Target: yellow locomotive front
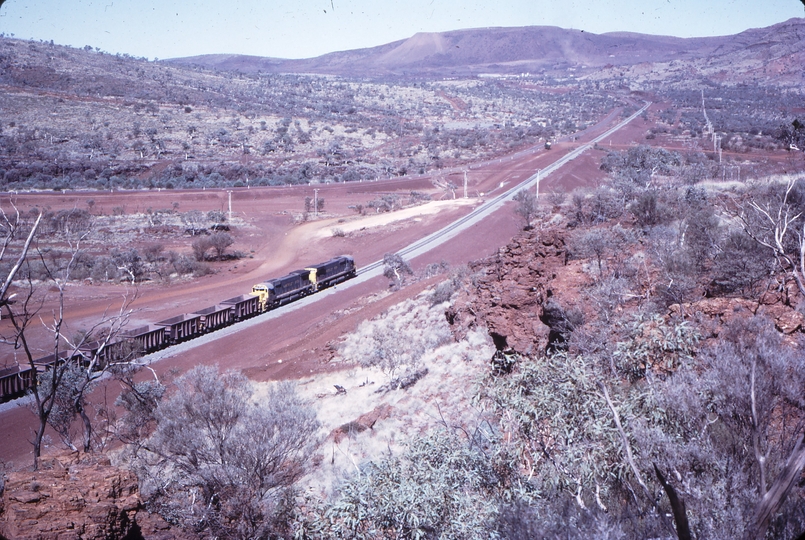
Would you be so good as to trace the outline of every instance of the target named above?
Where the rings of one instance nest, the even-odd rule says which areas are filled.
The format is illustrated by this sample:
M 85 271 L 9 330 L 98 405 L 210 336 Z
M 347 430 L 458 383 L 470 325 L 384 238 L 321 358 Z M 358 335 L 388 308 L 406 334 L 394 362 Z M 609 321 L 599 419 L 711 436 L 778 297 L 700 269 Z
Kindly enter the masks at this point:
M 271 293 L 272 288 L 270 284 L 265 282 L 254 285 L 250 294 L 258 297 L 260 306 L 260 311 L 263 312 L 267 310 L 269 300 Z

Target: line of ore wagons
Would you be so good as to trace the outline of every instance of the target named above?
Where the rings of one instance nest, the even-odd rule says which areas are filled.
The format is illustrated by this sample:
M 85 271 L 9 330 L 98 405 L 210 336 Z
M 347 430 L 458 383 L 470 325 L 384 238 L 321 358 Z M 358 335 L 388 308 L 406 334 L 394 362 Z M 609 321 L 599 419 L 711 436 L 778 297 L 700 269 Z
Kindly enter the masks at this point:
M 110 363 L 134 350 L 139 353 L 146 354 L 199 336 L 249 318 L 354 277 L 356 270 L 353 258 L 349 256 L 340 256 L 327 261 L 297 270 L 285 276 L 268 280 L 253 286 L 251 293 L 224 300 L 214 305 L 192 313 L 179 315 L 162 321 L 123 331 L 112 341 L 87 343 L 76 351 L 65 351 L 34 360 L 36 372 L 43 372 L 55 365 L 74 360 L 86 367 L 94 358 L 97 369 L 102 369 Z M 34 369 L 27 363 L 0 369 L 0 402 L 21 396 L 32 387 Z

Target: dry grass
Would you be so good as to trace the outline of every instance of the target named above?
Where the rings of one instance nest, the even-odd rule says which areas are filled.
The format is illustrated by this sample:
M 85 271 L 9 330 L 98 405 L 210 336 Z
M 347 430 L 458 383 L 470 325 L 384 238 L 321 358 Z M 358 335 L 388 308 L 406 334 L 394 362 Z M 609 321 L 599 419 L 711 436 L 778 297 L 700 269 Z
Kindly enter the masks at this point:
M 405 389 L 376 392 L 387 378 L 378 367 L 360 367 L 358 356 L 361 352 L 361 339 L 377 324 L 390 325 L 410 339 L 418 339 L 412 336 L 442 335 L 448 328 L 443 314 L 449 303 L 433 305 L 429 302 L 432 291 L 428 290 L 392 308 L 375 320 L 366 322 L 354 333 L 346 336 L 339 361 L 343 363 L 344 370 L 299 382 L 299 392 L 313 402 L 323 427 L 320 432 L 323 442 L 318 452 L 317 465 L 300 484 L 312 491 L 325 495 L 344 475 L 356 473 L 362 463 L 380 458 L 384 453 L 396 453 L 412 437 L 445 423 L 471 429 L 481 421 L 480 413 L 470 406 L 474 383 L 487 368 L 494 352 L 492 341 L 483 330 L 476 330 L 459 343 L 452 339 L 425 353 L 419 361 L 418 369 L 428 369 L 427 374 L 415 384 Z M 342 386 L 347 392 L 339 394 L 334 385 Z

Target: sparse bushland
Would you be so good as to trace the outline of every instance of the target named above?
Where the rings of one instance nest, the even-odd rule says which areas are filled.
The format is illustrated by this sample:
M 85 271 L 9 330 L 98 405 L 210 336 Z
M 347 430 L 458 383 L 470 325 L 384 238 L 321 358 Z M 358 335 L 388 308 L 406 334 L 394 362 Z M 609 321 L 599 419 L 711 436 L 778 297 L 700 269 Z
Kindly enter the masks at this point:
M 20 90 L 4 96 L 4 124 L 0 137 L 0 187 L 7 189 L 63 189 L 79 187 L 110 189 L 236 187 L 357 181 L 415 174 L 493 156 L 567 134 L 592 124 L 616 106 L 618 102 L 607 94 L 588 92 L 552 92 L 549 87 L 561 84 L 544 77 L 545 92 L 535 85 L 478 80 L 460 82 L 350 81 L 314 76 L 288 75 L 232 75 L 53 45 L 0 38 L 0 55 L 21 68 L 6 70 L 2 82 Z M 56 106 L 62 113 L 57 119 L 46 113 Z M 87 101 L 86 95 L 101 96 L 103 100 Z
M 158 382 L 130 384 L 120 401 L 127 408 L 117 433 L 131 444 L 151 507 L 192 531 L 237 537 L 264 534 L 280 538 L 520 538 L 525 537 L 612 538 L 687 537 L 796 537 L 805 527 L 801 487 L 796 482 L 805 427 L 805 402 L 796 390 L 805 386 L 801 331 L 783 336 L 764 315 L 736 309 L 720 324 L 696 314 L 695 303 L 705 297 L 739 301 L 748 296 L 760 314 L 759 301 L 798 304 L 798 296 L 789 266 L 745 229 L 765 221 L 738 221 L 736 211 L 783 203 L 792 217 L 799 212 L 799 189 L 776 181 L 730 193 L 689 185 L 684 158 L 653 174 L 626 154 L 610 185 L 572 197 L 550 221 L 566 225 L 569 272 L 582 269 L 577 308 L 565 308 L 564 292 L 558 289 L 540 305 L 541 314 L 561 336 L 546 351 L 507 352 L 508 369 L 496 369 L 489 337 L 481 344 L 453 336 L 455 309 L 487 283 L 461 268 L 425 294 L 394 307 L 345 337 L 336 360 L 370 373 L 382 372 L 388 384 L 364 394 L 387 400 L 432 395 L 429 424 L 406 418 L 393 425 L 418 426 L 361 461 L 353 448 L 332 441 L 332 449 L 305 447 L 288 476 L 269 478 L 272 487 L 261 494 L 263 484 L 243 480 L 262 446 L 252 442 L 257 425 L 243 419 L 260 418 L 260 426 L 269 425 L 275 396 L 259 406 L 241 375 L 199 369 L 176 381 L 176 393 L 164 398 Z M 324 461 L 335 463 L 337 451 L 346 455 L 348 473 L 340 480 L 318 478 Z M 356 446 L 384 428 L 342 431 Z M 533 292 L 545 285 L 548 274 L 563 272 L 560 266 L 521 284 Z M 449 384 L 457 384 L 436 368 L 468 372 L 460 392 Z M 309 412 L 294 413 L 294 430 L 318 425 Z M 187 446 L 198 442 L 204 461 L 188 463 Z M 330 487 L 301 496 L 299 490 L 308 483 Z M 406 261 L 389 258 L 389 267 L 401 275 Z M 517 265 L 540 267 L 530 254 Z M 310 463 L 303 458 L 317 452 L 327 455 Z M 316 427 L 295 440 L 313 440 Z M 797 249 L 793 237 L 783 242 L 784 249 Z M 439 386 L 440 393 L 427 394 L 428 385 Z M 445 271 L 439 264 L 424 275 Z M 294 397 L 290 409 L 304 406 Z M 535 228 L 557 227 L 536 221 Z M 224 441 L 218 451 L 209 441 Z M 357 387 L 346 394 L 355 400 Z
M 720 340 L 712 340 L 707 324 L 670 315 L 663 305 L 652 301 L 653 293 L 621 295 L 617 309 L 600 310 L 585 304 L 583 319 L 574 316 L 564 350 L 516 354 L 509 373 L 493 369 L 493 362 L 477 373 L 471 406 L 483 420 L 477 425 L 446 420 L 444 426 L 416 434 L 404 448 L 369 461 L 324 499 L 307 499 L 295 519 L 297 530 L 312 538 L 413 538 L 432 535 L 447 538 L 522 538 L 559 536 L 573 538 L 724 537 L 796 537 L 805 526 L 801 492 L 785 463 L 802 461 L 800 444 L 805 426 L 805 402 L 795 390 L 804 384 L 801 334 L 784 338 L 769 320 L 746 311 L 719 330 Z M 384 342 L 411 341 L 444 324 L 416 314 L 429 312 L 408 300 L 346 338 L 344 349 L 356 359 L 369 355 L 371 330 L 378 325 L 397 329 Z M 678 221 L 626 234 L 620 249 L 630 251 L 654 231 L 680 225 Z M 711 260 L 704 266 L 691 263 L 686 270 L 698 286 L 708 281 Z M 475 286 L 469 276 L 456 276 L 461 285 L 445 282 L 445 290 L 471 292 Z M 622 263 L 604 267 L 614 280 L 635 262 L 625 255 Z M 639 292 L 657 285 L 634 277 L 628 279 L 624 290 Z M 642 271 L 654 275 L 661 261 L 649 255 Z M 590 281 L 590 290 L 601 290 L 601 272 L 596 268 Z M 593 253 L 587 264 L 598 267 Z M 786 498 L 779 496 L 793 485 Z
M 732 151 L 746 152 L 787 148 L 795 131 L 793 124 L 796 116 L 798 93 L 770 86 L 742 85 L 712 85 L 704 91 L 704 106 L 715 132 L 720 135 L 722 148 Z M 676 87 L 662 91 L 662 96 L 673 102 L 674 108 L 661 112 L 661 118 L 666 126 L 660 129 L 674 136 L 688 134 L 695 140 L 699 141 L 703 151 L 713 151 L 713 141 L 706 132 L 706 122 L 702 107 L 702 93 L 700 88 L 688 89 Z
M 721 346 L 697 346 L 696 333 L 657 320 L 615 346 L 621 355 L 629 351 L 631 366 L 619 365 L 613 373 L 603 351 L 589 355 L 562 353 L 532 359 L 520 358 L 512 375 L 488 378 L 481 386 L 480 401 L 501 419 L 500 430 L 513 436 L 502 445 L 520 464 L 535 497 L 528 503 L 520 502 L 521 518 L 505 517 L 506 526 L 523 532 L 542 519 L 573 537 L 585 537 L 579 526 L 585 522 L 594 529 L 620 532 L 615 537 L 639 538 L 675 535 L 678 530 L 665 516 L 673 513 L 656 471 L 662 471 L 686 505 L 690 529 L 700 538 L 739 537 L 759 538 L 753 518 L 771 484 L 783 474 L 783 467 L 801 434 L 805 410 L 800 396 L 789 403 L 791 387 L 783 374 L 802 369 L 793 349 L 784 345 L 768 322 L 754 319 L 747 326 L 730 329 L 732 337 Z M 774 537 L 795 537 L 805 524 L 800 495 L 775 508 L 770 526 Z M 786 407 L 786 430 L 766 416 Z M 558 527 L 558 518 L 569 512 L 577 518 Z M 657 332 L 667 337 L 654 339 Z
M 202 276 L 214 271 L 206 262 L 241 258 L 244 254 L 227 249 L 235 243 L 230 232 L 234 227 L 226 224 L 226 216 L 220 211 L 207 212 L 191 211 L 180 214 L 172 210 L 154 210 L 149 208 L 144 214 L 128 214 L 121 208 L 120 212 L 110 215 L 94 215 L 82 209 L 61 210 L 57 212 L 45 211 L 38 229 L 37 246 L 40 256 L 31 259 L 19 272 L 20 279 L 46 280 L 51 269 L 70 263 L 69 279 L 73 281 L 109 282 L 116 283 L 140 282 L 156 279 L 167 281 L 178 276 Z M 65 248 L 64 237 L 85 230 L 80 247 L 74 253 Z M 189 252 L 185 254 L 173 250 L 165 251 L 166 242 L 185 241 L 186 235 L 194 239 L 188 244 Z M 143 230 L 147 232 L 156 240 L 140 249 L 131 247 Z M 20 226 L 30 227 L 37 216 L 30 213 L 20 216 Z M 0 269 L 8 270 L 7 264 L 0 262 Z
M 725 263 L 721 249 L 751 260 L 758 244 L 720 210 L 731 198 L 684 184 L 682 169 L 662 178 L 663 200 L 678 210 L 659 223 L 639 223 L 633 214 L 622 212 L 607 221 L 593 195 L 561 208 L 572 226 L 569 265 L 585 265 L 579 313 L 561 309 L 563 292 L 559 290 L 540 309 L 564 312 L 564 343 L 547 351 L 511 354 L 510 370 L 494 370 L 491 345 L 452 339 L 449 318 L 459 295 L 472 295 L 482 284 L 465 269 L 457 269 L 445 282 L 367 322 L 346 337 L 339 351 L 340 361 L 386 374 L 385 392 L 365 391 L 369 395 L 408 400 L 426 385 L 437 385 L 425 427 L 406 417 L 402 425 L 419 426 L 381 452 L 350 463 L 351 472 L 320 495 L 293 493 L 308 482 L 318 486 L 321 461 L 291 469 L 310 473 L 299 482 L 298 476 L 258 497 L 256 484 L 242 481 L 246 469 L 237 460 L 259 447 L 243 434 L 241 420 L 257 407 L 241 376 L 198 370 L 177 381 L 176 395 L 160 399 L 162 388 L 155 382 L 131 387 L 121 400 L 127 410 L 119 432 L 133 442 L 132 453 L 142 456 L 140 473 L 150 506 L 192 531 L 237 537 L 263 534 L 279 538 L 522 538 L 526 537 L 613 538 L 684 537 L 685 528 L 698 538 L 745 537 L 796 537 L 805 526 L 801 488 L 785 474 L 785 463 L 798 458 L 805 417 L 805 403 L 795 390 L 804 386 L 800 333 L 782 337 L 771 321 L 746 311 L 719 328 L 716 341 L 709 321 L 684 316 L 686 307 L 669 305 L 699 300 L 719 275 L 720 294 L 734 297 L 740 290 L 772 292 L 770 275 L 785 279 L 785 267 L 766 266 L 749 282 L 726 279 L 742 273 Z M 216 456 L 202 467 L 187 465 L 184 447 L 200 439 L 201 456 Z M 470 372 L 460 392 L 438 367 L 450 361 L 445 369 Z M 227 431 L 225 469 L 209 441 Z M 202 419 L 213 411 L 247 411 L 222 415 L 210 425 L 232 420 L 212 433 Z M 370 440 L 382 427 L 348 432 L 353 441 Z M 337 448 L 352 457 L 356 451 L 333 444 L 324 461 L 334 461 Z M 307 428 L 307 416 L 295 412 L 293 428 Z M 415 385 L 404 387 L 394 382 L 419 372 Z M 681 499 L 687 510 L 684 524 L 676 513 Z M 683 278 L 689 285 L 675 294 L 672 285 Z M 628 196 L 637 199 L 644 188 L 639 187 Z M 542 280 L 521 284 L 540 288 Z M 450 357 L 472 355 L 472 362 Z M 743 194 L 760 198 L 762 190 Z M 571 220 L 577 210 L 584 219 Z
M 801 372 L 801 331 L 784 338 L 771 321 L 745 311 L 719 331 L 720 341 L 703 341 L 700 332 L 713 332 L 712 323 L 675 318 L 687 308 L 666 309 L 669 304 L 684 304 L 707 296 L 749 295 L 756 303 L 763 294 L 795 307 L 801 302 L 797 281 L 799 244 L 792 232 L 801 227 L 796 183 L 772 181 L 768 188 L 750 188 L 733 195 L 684 186 L 687 166 L 678 160 L 661 175 L 650 175 L 657 165 L 633 161 L 624 153 L 621 164 L 612 169 L 614 190 L 601 189 L 590 195 L 578 194 L 565 210 L 575 230 L 569 244 L 571 257 L 583 259 L 592 279 L 584 292 L 584 320 L 572 326 L 565 350 L 549 349 L 547 354 L 520 355 L 509 374 L 493 370 L 479 386 L 478 402 L 501 420 L 500 432 L 515 434 L 502 446 L 519 462 L 534 496 L 499 508 L 498 531 L 512 538 L 555 532 L 573 538 L 588 537 L 592 531 L 603 537 L 653 537 L 671 535 L 706 538 L 727 536 L 751 538 L 797 536 L 805 527 L 801 492 L 795 485 L 805 460 L 801 444 L 805 423 L 805 401 L 792 395 L 785 373 Z M 615 193 L 627 206 L 638 203 L 640 210 L 624 214 L 605 201 Z M 688 515 L 683 523 L 679 509 L 682 500 Z M 633 186 L 621 188 L 626 178 Z

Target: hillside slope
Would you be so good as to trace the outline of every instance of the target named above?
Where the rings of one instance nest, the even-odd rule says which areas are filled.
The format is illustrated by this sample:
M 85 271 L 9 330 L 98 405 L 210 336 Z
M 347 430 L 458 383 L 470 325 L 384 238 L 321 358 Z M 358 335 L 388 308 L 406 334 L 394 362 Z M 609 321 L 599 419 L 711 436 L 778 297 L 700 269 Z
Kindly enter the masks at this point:
M 804 19 L 792 19 L 767 28 L 752 29 L 733 36 L 698 38 L 681 38 L 620 32 L 601 34 L 552 27 L 484 28 L 435 33 L 419 33 L 407 39 L 371 48 L 331 53 L 315 58 L 299 60 L 286 60 L 238 55 L 211 55 L 172 59 L 165 62 L 244 72 L 320 73 L 344 76 L 426 75 L 463 76 L 483 73 L 504 74 L 517 74 L 525 72 L 557 72 L 572 68 L 592 69 L 630 66 L 647 63 L 686 62 L 706 61 L 710 67 L 733 65 L 738 57 L 745 70 L 760 70 L 771 61 L 790 60 L 781 71 L 787 73 L 795 68 L 792 56 L 802 49 L 805 24 Z

